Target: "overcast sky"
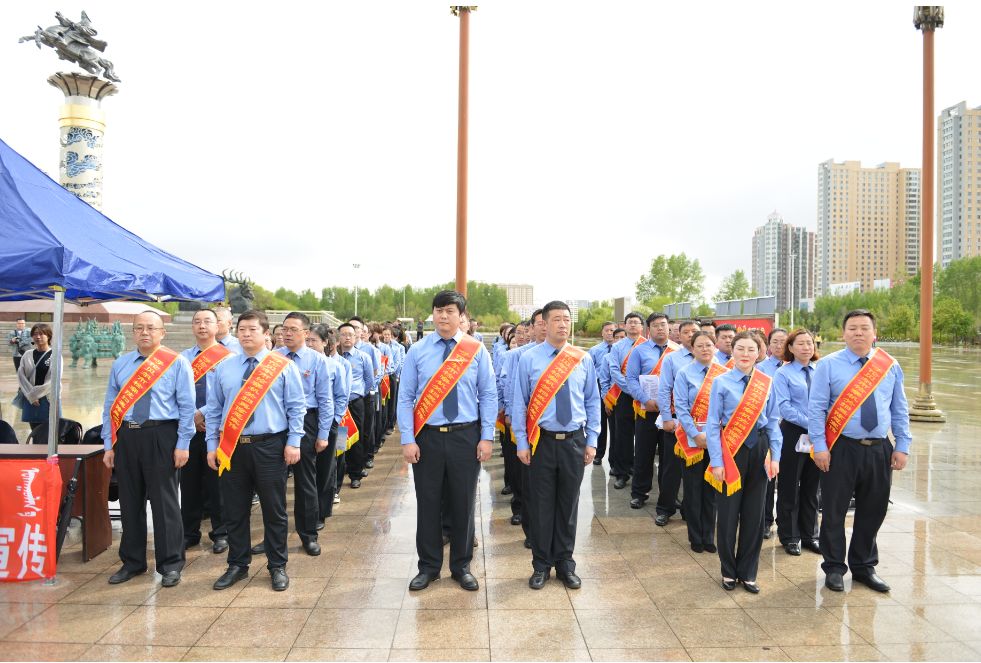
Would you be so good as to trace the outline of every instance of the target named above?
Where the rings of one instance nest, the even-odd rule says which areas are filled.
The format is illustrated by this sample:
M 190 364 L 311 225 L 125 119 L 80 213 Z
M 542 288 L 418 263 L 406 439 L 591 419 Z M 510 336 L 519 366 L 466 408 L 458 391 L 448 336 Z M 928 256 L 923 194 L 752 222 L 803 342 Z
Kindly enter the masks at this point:
M 799 3 L 682 3 L 628 2 L 486 3 L 471 18 L 469 278 L 482 281 L 532 283 L 537 299 L 601 299 L 634 294 L 634 284 L 656 255 L 685 251 L 705 267 L 709 299 L 727 273 L 750 268 L 752 231 L 775 209 L 792 224 L 815 227 L 817 163 L 829 159 L 921 166 L 921 34 L 913 28 L 913 5 L 895 2 Z M 6 80 L 0 106 L 0 137 L 57 179 L 59 92 L 44 79 L 73 66 L 16 39 L 55 22 L 55 9 L 76 20 L 83 7 L 109 46 L 106 53 L 122 80 L 119 94 L 105 101 L 104 211 L 113 220 L 171 252 L 212 271 L 239 269 L 265 287 L 314 288 L 329 286 L 428 285 L 454 279 L 458 25 L 446 4 L 405 2 L 54 2 L 4 3 L 0 56 Z M 946 25 L 937 34 L 936 112 L 962 101 L 981 106 L 981 77 L 977 73 L 981 2 L 946 4 Z

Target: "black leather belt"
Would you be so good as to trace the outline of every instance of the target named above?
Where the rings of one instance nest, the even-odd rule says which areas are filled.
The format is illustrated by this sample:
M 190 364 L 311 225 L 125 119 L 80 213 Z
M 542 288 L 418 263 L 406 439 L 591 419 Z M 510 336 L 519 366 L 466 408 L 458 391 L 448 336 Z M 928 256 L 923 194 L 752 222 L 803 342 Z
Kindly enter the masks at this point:
M 177 423 L 177 420 L 170 419 L 168 420 L 147 420 L 142 423 L 138 423 L 131 421 L 126 421 L 124 422 L 127 429 L 147 429 L 170 423 Z
M 245 444 L 257 443 L 260 442 L 285 435 L 287 431 L 282 431 L 276 433 L 258 434 L 254 435 L 242 436 L 238 437 L 238 443 Z
M 842 435 L 841 438 L 854 442 L 866 447 L 876 446 L 886 441 L 887 438 L 870 438 L 860 439 L 847 437 Z
M 478 421 L 456 424 L 432 425 L 427 424 L 423 426 L 423 430 L 429 430 L 443 433 L 452 432 L 480 425 Z
M 582 428 L 571 431 L 560 432 L 550 431 L 544 429 L 540 429 L 541 435 L 558 440 L 572 439 L 576 434 L 581 432 Z

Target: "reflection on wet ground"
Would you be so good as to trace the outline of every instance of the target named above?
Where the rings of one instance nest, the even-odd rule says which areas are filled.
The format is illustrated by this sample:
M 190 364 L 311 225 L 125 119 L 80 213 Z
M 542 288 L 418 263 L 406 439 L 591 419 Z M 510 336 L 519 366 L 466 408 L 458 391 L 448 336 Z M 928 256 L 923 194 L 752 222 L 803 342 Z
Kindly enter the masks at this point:
M 893 503 L 881 531 L 879 572 L 893 587 L 891 594 L 880 595 L 847 579 L 845 594 L 826 590 L 817 555 L 787 556 L 775 539 L 764 542 L 759 595 L 721 590 L 717 556 L 690 552 L 683 522 L 674 517 L 665 528 L 655 527 L 653 507 L 631 511 L 628 491 L 615 491 L 600 467 L 588 467 L 582 491 L 577 549 L 582 589 L 570 592 L 552 579 L 540 593 L 526 587 L 531 568 L 520 527 L 509 525 L 508 497 L 501 495 L 503 468 L 499 455 L 484 466 L 478 490 L 478 542 L 472 569 L 482 585 L 477 592 L 463 592 L 447 575 L 423 592 L 406 591 L 415 569 L 415 504 L 410 472 L 398 454 L 397 437 L 388 441 L 361 490 L 346 490 L 320 538 L 324 551 L 317 559 L 304 555 L 294 534 L 290 539 L 290 590 L 274 594 L 260 559 L 252 566 L 253 579 L 220 593 L 210 589 L 225 563 L 203 547 L 190 550 L 183 582 L 174 589 L 161 589 L 159 576 L 147 575 L 117 587 L 105 582 L 118 563 L 115 547 L 84 565 L 77 547 L 64 553 L 57 584 L 0 585 L 0 657 L 6 659 L 263 660 L 981 660 L 981 498 L 981 354 L 946 350 L 936 352 L 935 393 L 949 420 L 943 425 L 912 424 L 914 443 L 909 469 L 894 475 Z M 87 427 L 98 422 L 108 365 L 94 371 L 68 370 L 65 413 Z M 916 347 L 889 347 L 905 366 L 909 396 L 916 394 Z M 14 393 L 10 367 L 0 369 L 0 393 L 7 404 Z M 253 539 L 260 540 L 259 519 L 256 513 Z

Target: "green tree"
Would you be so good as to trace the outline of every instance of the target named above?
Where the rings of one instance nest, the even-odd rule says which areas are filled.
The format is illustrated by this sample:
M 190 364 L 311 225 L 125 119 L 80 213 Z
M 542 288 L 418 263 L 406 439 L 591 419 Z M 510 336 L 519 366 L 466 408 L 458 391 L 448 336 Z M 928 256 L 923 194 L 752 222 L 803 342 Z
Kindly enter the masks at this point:
M 743 270 L 739 269 L 724 279 L 716 296 L 716 301 L 724 301 L 744 299 L 752 296 L 753 291 L 749 282 Z
M 880 332 L 883 338 L 891 340 L 918 340 L 918 321 L 916 313 L 910 305 L 903 303 L 893 307 L 884 321 L 879 326 Z
M 981 321 L 981 256 L 977 256 L 954 261 L 936 274 L 936 289 L 938 297 L 944 296 L 949 297 L 959 302 L 963 310 L 972 317 L 973 321 Z
M 976 331 L 974 321 L 971 315 L 964 310 L 959 301 L 950 297 L 940 297 L 937 301 L 934 308 L 933 325 L 934 335 L 941 341 L 945 340 L 956 343 L 974 339 Z
M 701 300 L 704 287 L 704 274 L 698 260 L 689 259 L 685 253 L 668 256 L 660 255 L 652 261 L 649 271 L 641 276 L 636 285 L 637 301 L 646 302 L 658 297 L 667 297 L 668 303 Z

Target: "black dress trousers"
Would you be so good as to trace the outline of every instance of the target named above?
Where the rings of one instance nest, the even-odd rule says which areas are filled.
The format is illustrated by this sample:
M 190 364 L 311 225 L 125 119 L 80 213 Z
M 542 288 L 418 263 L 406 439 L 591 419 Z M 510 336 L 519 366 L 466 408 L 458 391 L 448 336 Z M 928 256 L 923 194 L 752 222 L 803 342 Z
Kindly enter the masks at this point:
M 301 460 L 293 466 L 294 494 L 294 522 L 297 533 L 303 543 L 317 541 L 317 525 L 320 512 L 317 481 L 317 462 L 316 441 L 319 431 L 319 414 L 318 408 L 307 409 L 304 419 L 304 434 L 301 440 Z
M 180 495 L 180 506 L 183 525 L 185 547 L 196 545 L 201 541 L 201 521 L 205 513 L 210 517 L 211 530 L 208 535 L 212 541 L 221 538 L 227 538 L 227 533 L 222 520 L 221 501 L 217 473 L 207 465 L 207 448 L 204 432 L 197 432 L 190 441 L 188 462 L 179 471 Z
M 141 571 L 146 569 L 147 540 L 146 503 L 150 502 L 153 522 L 156 571 L 161 574 L 182 570 L 185 562 L 183 524 L 178 497 L 179 473 L 173 462 L 178 433 L 178 421 L 166 421 L 155 426 L 131 430 L 124 421 L 120 428 L 115 449 L 115 467 L 118 484 L 122 530 L 119 553 L 124 569 L 131 571 Z
M 632 473 L 631 497 L 646 500 L 653 487 L 654 465 L 657 452 L 662 436 L 662 432 L 655 424 L 658 412 L 649 412 L 644 416 L 636 416 L 634 423 L 634 451 Z M 658 473 L 660 479 L 660 469 Z
M 807 452 L 801 453 L 794 449 L 801 435 L 806 433 L 805 429 L 784 420 L 780 425 L 784 441 L 780 465 L 780 473 L 777 478 L 778 486 L 776 506 L 777 516 L 777 532 L 781 544 L 798 543 L 802 541 L 816 541 L 818 537 L 818 504 L 817 495 L 821 473 Z
M 629 478 L 633 472 L 634 460 L 634 436 L 635 430 L 633 406 L 631 396 L 624 391 L 619 397 L 614 408 L 615 428 L 609 451 L 610 475 L 617 478 Z
M 675 454 L 676 437 L 674 432 L 661 431 L 661 438 L 659 444 L 658 482 L 659 492 L 656 509 L 657 514 L 671 516 L 675 514 L 677 510 L 678 495 L 681 486 L 684 461 Z
M 561 440 L 543 430 L 529 469 L 529 478 L 531 522 L 530 533 L 533 556 L 533 567 L 535 571 L 548 571 L 554 567 L 559 574 L 574 573 L 577 566 L 573 557 L 576 535 L 580 488 L 584 473 L 585 433 L 581 430 L 572 433 L 571 437 Z
M 333 501 L 337 479 L 337 460 L 336 449 L 339 424 L 336 419 L 332 421 L 328 439 L 328 447 L 317 455 L 316 464 L 317 494 L 318 498 L 318 518 L 321 522 L 332 515 Z
M 348 475 L 351 479 L 361 479 L 361 473 L 364 468 L 364 464 L 367 459 L 366 449 L 370 443 L 371 430 L 365 430 L 370 426 L 367 422 L 372 419 L 366 415 L 366 408 L 371 399 L 364 397 L 358 397 L 349 401 L 348 407 L 359 432 L 358 442 L 347 451 L 345 461 L 345 468 Z
M 709 457 L 706 450 L 702 461 L 683 468 L 684 501 L 682 506 L 685 516 L 689 542 L 693 544 L 705 546 L 714 544 L 718 492 L 703 478 L 709 465 Z
M 442 531 L 443 494 L 447 490 L 447 512 L 450 524 L 450 571 L 456 574 L 468 572 L 473 553 L 472 545 L 474 525 L 475 494 L 480 465 L 476 455 L 477 445 L 480 439 L 480 422 L 473 423 L 444 433 L 426 425 L 415 438 L 420 451 L 420 460 L 412 466 L 417 504 L 417 528 L 416 539 L 419 571 L 435 575 L 441 571 L 443 558 Z
M 742 489 L 731 495 L 721 494 L 718 500 L 717 544 L 723 577 L 756 582 L 763 537 L 763 514 L 767 481 L 764 463 L 768 449 L 768 440 L 766 435 L 754 430 L 750 437 L 737 452 L 734 459 L 741 476 Z M 747 445 L 751 443 L 755 445 L 751 448 Z
M 610 434 L 610 425 L 609 427 L 610 418 L 606 411 L 605 405 L 601 401 L 600 410 L 600 415 L 601 429 L 597 441 L 597 451 L 594 459 L 601 460 L 605 457 L 608 443 L 608 434 Z
M 266 439 L 246 444 L 238 443 L 231 461 L 231 469 L 223 472 L 218 481 L 222 493 L 229 543 L 228 564 L 245 568 L 251 564 L 251 552 L 250 529 L 253 494 L 258 494 L 264 528 L 264 542 L 268 569 L 285 567 L 288 557 L 287 550 L 288 518 L 286 504 L 287 465 L 284 456 L 287 435 L 285 431 Z

